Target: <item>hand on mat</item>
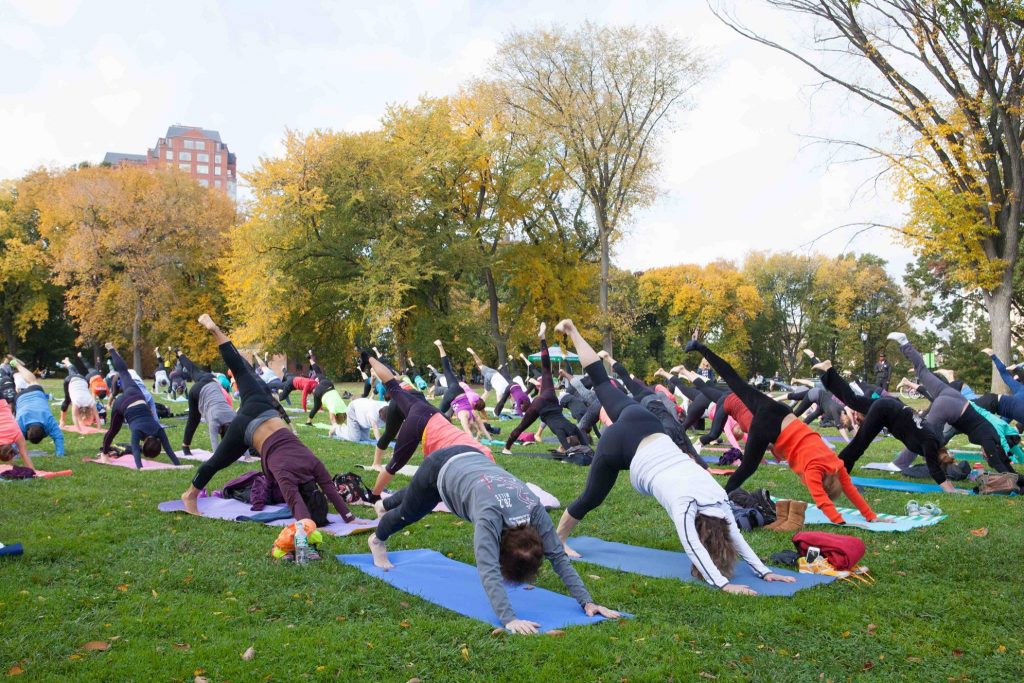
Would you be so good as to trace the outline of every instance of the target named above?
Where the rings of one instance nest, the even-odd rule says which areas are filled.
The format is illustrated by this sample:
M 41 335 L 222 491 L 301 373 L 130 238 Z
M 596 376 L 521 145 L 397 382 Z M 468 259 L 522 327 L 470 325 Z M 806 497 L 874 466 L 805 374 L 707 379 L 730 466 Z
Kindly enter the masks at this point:
M 769 582 L 775 582 L 796 583 L 796 577 L 787 575 L 783 575 L 775 573 L 768 573 L 762 579 Z
M 577 559 L 582 557 L 582 555 L 573 549 L 567 544 L 563 544 L 564 551 L 568 557 Z
M 729 583 L 722 588 L 723 591 L 728 593 L 740 595 L 757 595 L 757 592 L 745 585 Z
M 616 619 L 621 618 L 621 614 L 615 611 L 594 603 L 588 603 L 583 608 L 585 613 L 589 616 L 599 615 L 611 619 Z
M 530 621 L 516 619 L 504 625 L 507 631 L 517 634 L 537 634 L 541 624 Z

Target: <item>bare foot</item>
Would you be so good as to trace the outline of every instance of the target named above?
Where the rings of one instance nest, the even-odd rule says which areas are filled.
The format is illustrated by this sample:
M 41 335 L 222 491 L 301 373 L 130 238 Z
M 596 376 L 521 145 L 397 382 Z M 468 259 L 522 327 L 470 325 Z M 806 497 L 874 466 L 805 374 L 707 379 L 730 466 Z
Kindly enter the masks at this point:
M 598 351 L 597 355 L 602 358 L 606 360 L 610 358 L 610 354 L 606 351 L 604 350 L 600 350 L 602 351 Z
M 675 374 L 679 374 L 688 370 L 684 365 L 677 365 L 670 369 L 669 373 Z
M 382 517 L 387 513 L 384 507 L 383 500 L 375 502 L 373 506 L 378 518 L 378 519 Z
M 368 540 L 368 544 L 375 566 L 386 571 L 391 569 L 395 566 L 389 561 L 385 543 L 381 541 L 377 538 L 376 533 L 372 533 Z
M 473 349 L 469 347 L 467 347 L 466 350 L 470 355 L 475 355 L 475 353 Z
M 542 322 L 540 325 L 538 333 L 538 338 L 543 339 L 545 338 L 546 332 L 546 323 Z
M 560 333 L 565 334 L 570 334 L 575 331 L 575 327 L 573 321 L 567 318 L 562 320 L 556 325 L 555 330 Z
M 439 348 L 442 348 L 443 345 L 441 339 L 437 339 L 433 341 L 434 345 Z
M 112 350 L 115 348 L 112 342 L 105 342 L 104 346 L 108 351 Z
M 201 514 L 198 509 L 197 498 L 198 500 L 198 490 L 193 494 L 194 487 L 190 487 L 186 492 L 182 494 L 181 499 L 184 505 L 186 512 L 192 515 L 201 516 Z
M 815 353 L 810 349 L 803 349 L 803 353 L 809 358 L 813 359 L 815 357 Z
M 208 314 L 204 313 L 198 319 L 198 321 L 202 326 L 211 331 L 215 329 L 216 325 L 212 319 Z
M 832 367 L 832 363 L 830 360 L 826 360 L 812 366 L 812 370 L 822 372 L 826 372 Z

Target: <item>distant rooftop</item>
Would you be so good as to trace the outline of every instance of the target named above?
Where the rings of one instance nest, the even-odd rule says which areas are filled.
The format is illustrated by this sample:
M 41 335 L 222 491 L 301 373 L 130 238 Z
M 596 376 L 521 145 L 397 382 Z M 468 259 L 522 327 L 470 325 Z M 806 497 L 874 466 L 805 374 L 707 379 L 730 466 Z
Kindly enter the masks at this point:
M 205 136 L 217 142 L 222 142 L 218 131 L 209 130 L 196 126 L 189 126 L 175 125 L 169 127 L 165 137 L 170 138 L 178 137 L 186 134 L 191 131 L 199 131 Z
M 136 162 L 145 162 L 147 157 L 145 154 L 135 154 L 125 153 L 107 152 L 104 157 L 103 162 L 112 165 L 116 165 L 123 161 Z

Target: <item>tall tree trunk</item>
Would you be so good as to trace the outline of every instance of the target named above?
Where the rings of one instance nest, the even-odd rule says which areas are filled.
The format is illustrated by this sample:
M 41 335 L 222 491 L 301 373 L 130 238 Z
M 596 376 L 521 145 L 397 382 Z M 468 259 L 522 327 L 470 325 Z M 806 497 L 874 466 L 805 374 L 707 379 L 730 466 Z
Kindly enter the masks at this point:
M 599 208 L 595 206 L 595 215 L 599 233 L 600 247 L 600 271 L 599 294 L 599 307 L 601 315 L 602 347 L 608 354 L 612 354 L 612 339 L 610 323 L 608 299 L 610 258 L 609 249 L 610 245 L 609 230 L 604 212 Z
M 14 331 L 13 315 L 10 310 L 4 310 L 2 318 L 2 331 L 6 348 L 8 354 L 15 355 L 17 350 L 17 338 Z
M 142 375 L 142 351 L 141 326 L 143 311 L 141 299 L 137 295 L 135 305 L 135 314 L 133 318 L 132 329 L 133 367 L 140 376 Z
M 488 294 L 489 316 L 489 331 L 495 346 L 497 353 L 496 367 L 507 361 L 507 337 L 501 333 L 499 313 L 499 304 L 493 272 L 489 266 L 484 266 L 483 272 Z
M 1008 272 L 999 287 L 986 294 L 986 303 L 990 321 L 991 333 L 991 347 L 997 356 L 1008 364 L 1011 360 L 1011 322 L 1012 272 Z M 1005 393 L 1008 389 L 993 365 L 991 387 L 991 391 L 995 393 Z

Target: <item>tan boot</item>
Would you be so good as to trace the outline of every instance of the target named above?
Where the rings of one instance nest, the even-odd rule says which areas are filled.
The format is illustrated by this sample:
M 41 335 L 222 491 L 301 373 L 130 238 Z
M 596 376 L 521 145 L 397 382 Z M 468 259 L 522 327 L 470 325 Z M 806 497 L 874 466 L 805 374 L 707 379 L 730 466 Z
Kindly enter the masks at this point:
M 805 514 L 808 504 L 802 501 L 792 500 L 789 506 L 789 513 L 785 522 L 777 527 L 777 531 L 794 532 L 801 530 L 804 526 Z
M 776 508 L 777 520 L 770 524 L 765 526 L 766 529 L 776 531 L 777 527 L 786 522 L 788 518 L 791 500 L 786 499 L 782 500 L 776 501 Z

